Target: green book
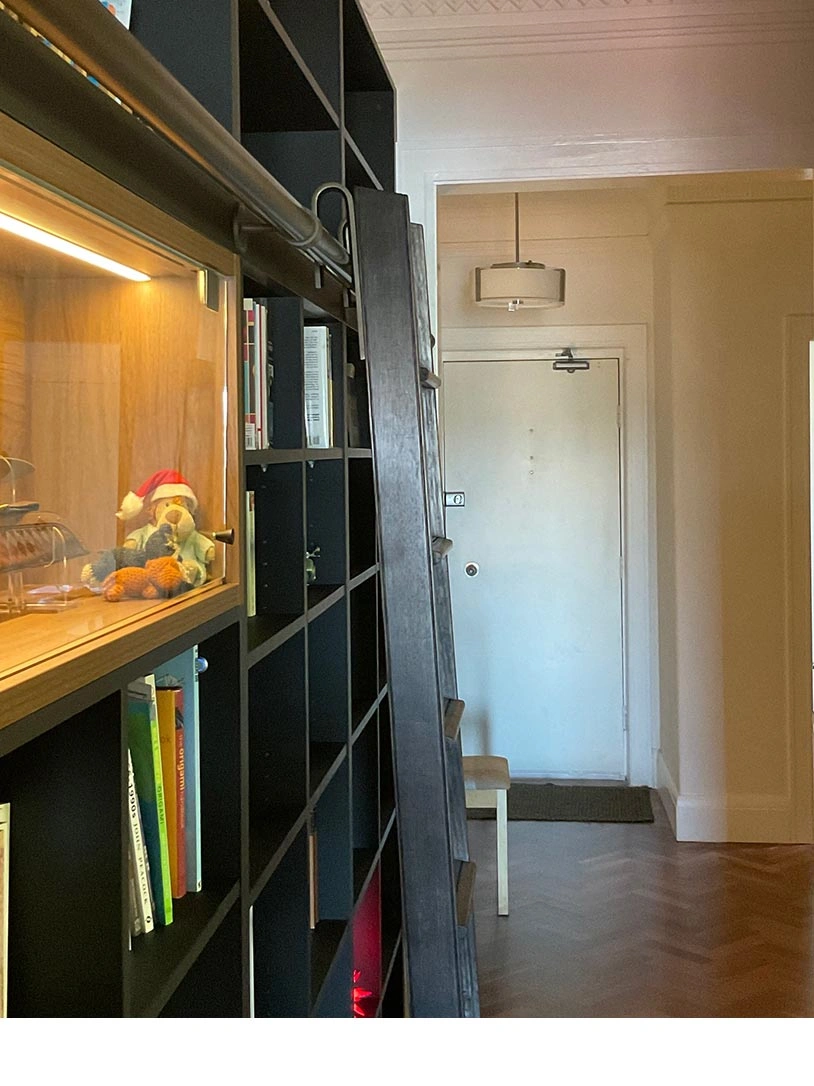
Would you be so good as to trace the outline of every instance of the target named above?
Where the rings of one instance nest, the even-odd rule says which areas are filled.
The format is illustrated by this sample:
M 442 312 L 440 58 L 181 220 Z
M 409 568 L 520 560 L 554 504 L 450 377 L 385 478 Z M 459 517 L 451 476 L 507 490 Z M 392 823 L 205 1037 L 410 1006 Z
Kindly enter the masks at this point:
M 167 825 L 158 724 L 157 705 L 154 676 L 149 675 L 128 685 L 128 739 L 150 868 L 150 876 L 157 919 L 160 924 L 169 925 L 173 918 Z

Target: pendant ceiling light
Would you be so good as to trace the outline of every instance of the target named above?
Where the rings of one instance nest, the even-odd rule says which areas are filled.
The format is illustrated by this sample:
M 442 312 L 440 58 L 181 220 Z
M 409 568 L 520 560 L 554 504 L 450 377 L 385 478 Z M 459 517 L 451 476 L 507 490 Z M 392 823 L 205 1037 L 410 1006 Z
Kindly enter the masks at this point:
M 540 263 L 520 260 L 519 197 L 515 192 L 515 261 L 510 263 L 498 263 L 475 270 L 475 299 L 477 304 L 482 306 L 507 309 L 512 312 L 528 308 L 549 308 L 565 305 L 565 270 L 558 268 L 552 268 Z

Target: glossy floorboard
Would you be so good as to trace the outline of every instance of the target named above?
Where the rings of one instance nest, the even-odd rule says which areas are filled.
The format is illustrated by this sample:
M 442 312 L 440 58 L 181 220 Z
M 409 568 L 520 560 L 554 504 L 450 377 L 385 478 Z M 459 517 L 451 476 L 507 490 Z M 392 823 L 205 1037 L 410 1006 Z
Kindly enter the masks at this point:
M 807 846 L 715 845 L 675 842 L 658 798 L 653 796 L 656 823 L 633 825 L 509 822 L 510 916 L 496 916 L 494 822 L 469 821 L 471 855 L 478 865 L 475 906 L 482 1017 L 773 1017 L 814 1015 L 814 848 Z

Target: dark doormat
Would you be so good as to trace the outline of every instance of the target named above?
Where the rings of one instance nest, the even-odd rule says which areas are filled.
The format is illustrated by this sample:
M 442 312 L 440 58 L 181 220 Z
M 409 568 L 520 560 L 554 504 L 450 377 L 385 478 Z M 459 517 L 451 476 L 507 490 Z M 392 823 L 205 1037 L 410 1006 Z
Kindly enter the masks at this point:
M 543 783 L 513 782 L 508 793 L 508 819 L 516 821 L 558 821 L 635 823 L 655 821 L 648 787 L 574 785 Z M 495 819 L 494 811 L 486 809 L 469 809 L 466 816 L 471 819 L 488 818 Z

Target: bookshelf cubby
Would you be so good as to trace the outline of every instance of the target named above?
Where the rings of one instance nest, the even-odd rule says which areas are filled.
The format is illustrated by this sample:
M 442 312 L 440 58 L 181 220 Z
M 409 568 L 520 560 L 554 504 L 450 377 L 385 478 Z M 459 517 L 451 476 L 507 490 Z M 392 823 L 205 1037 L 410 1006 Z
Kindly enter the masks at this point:
M 229 370 L 221 384 L 205 384 L 205 366 L 192 366 L 179 445 L 199 458 L 201 501 L 235 530 L 236 543 L 218 550 L 218 583 L 165 608 L 145 599 L 121 605 L 119 625 L 58 666 L 40 660 L 0 710 L 0 800 L 12 808 L 8 1011 L 11 1016 L 238 1017 L 353 1017 L 359 1010 L 354 988 L 365 987 L 364 1015 L 405 1015 L 398 836 L 381 612 L 377 517 L 365 362 L 360 356 L 354 313 L 304 286 L 300 252 L 277 261 L 282 242 L 244 254 L 233 235 L 229 208 L 239 205 L 208 165 L 178 151 L 68 68 L 36 54 L 51 82 L 83 106 L 71 127 L 62 117 L 40 134 L 24 112 L 0 116 L 18 141 L 25 170 L 41 163 L 43 181 L 56 189 L 76 168 L 76 196 L 111 222 L 122 220 L 222 276 L 220 324 L 207 312 L 191 335 L 202 357 Z M 144 46 L 248 153 L 304 206 L 322 183 L 393 189 L 395 93 L 357 0 L 137 0 L 128 37 Z M 128 885 L 128 685 L 195 646 L 208 665 L 199 675 L 202 889 L 173 901 L 173 923 L 131 936 Z M 105 344 L 108 325 L 123 326 L 151 379 L 149 407 L 158 420 L 170 416 L 179 329 L 189 325 L 187 299 L 131 311 L 102 280 L 82 300 L 94 340 Z M 269 448 L 243 450 L 242 299 L 265 306 L 271 365 Z M 327 448 L 308 448 L 305 414 L 304 335 L 312 324 L 330 328 L 332 440 Z M 141 480 L 126 439 L 148 441 L 134 394 L 122 398 L 124 423 L 114 490 Z M 330 191 L 318 203 L 322 224 L 335 235 L 346 212 L 339 194 Z M 247 491 L 254 493 L 254 551 L 245 552 Z M 76 323 L 80 308 L 46 298 L 42 304 Z M 17 49 L 20 29 L 0 10 L 0 30 Z M 256 614 L 247 615 L 245 587 L 250 573 L 256 590 Z M 0 278 L 0 338 L 8 298 Z M 0 409 L 10 385 L 0 380 Z M 63 635 L 54 621 L 55 653 Z

